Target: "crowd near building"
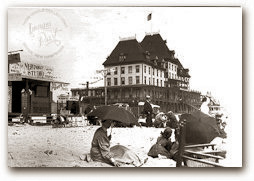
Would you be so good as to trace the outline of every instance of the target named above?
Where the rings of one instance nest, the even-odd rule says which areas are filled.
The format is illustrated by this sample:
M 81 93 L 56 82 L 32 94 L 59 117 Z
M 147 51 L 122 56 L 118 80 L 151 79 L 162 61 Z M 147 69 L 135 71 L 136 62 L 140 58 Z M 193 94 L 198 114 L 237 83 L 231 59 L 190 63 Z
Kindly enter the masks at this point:
M 87 84 L 87 88 L 80 89 L 76 88 L 71 90 L 73 95 L 82 98 L 81 103 L 86 106 L 90 104 L 97 105 L 121 103 L 125 103 L 131 106 L 137 106 L 138 102 L 144 101 L 146 96 L 150 96 L 154 104 L 160 105 L 162 111 L 172 111 L 177 113 L 184 112 L 191 112 L 200 107 L 200 92 L 191 90 L 189 83 L 190 78 L 189 69 L 183 67 L 180 61 L 175 56 L 175 51 L 168 48 L 166 40 L 163 40 L 160 34 L 156 33 L 157 34 L 147 34 L 141 42 L 138 42 L 135 37 L 121 39 L 103 64 L 105 72 L 104 79 L 105 79 L 105 83 L 103 87 L 90 88 Z

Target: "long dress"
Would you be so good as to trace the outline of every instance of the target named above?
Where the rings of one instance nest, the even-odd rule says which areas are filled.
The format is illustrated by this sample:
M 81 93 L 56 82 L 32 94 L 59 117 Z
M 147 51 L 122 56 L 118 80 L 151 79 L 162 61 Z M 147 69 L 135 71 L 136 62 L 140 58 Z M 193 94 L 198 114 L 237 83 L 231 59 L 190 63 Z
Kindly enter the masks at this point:
M 207 98 L 207 101 L 203 102 L 200 108 L 200 111 L 208 115 L 209 115 L 209 108 L 208 103 L 209 105 L 210 100 L 211 99 Z
M 152 120 L 152 116 L 153 110 L 151 105 L 147 100 L 144 104 L 144 110 L 143 111 L 145 115 L 146 113 L 146 122 L 147 126 L 146 124 L 147 127 L 152 127 L 153 123 Z
M 154 158 L 158 157 L 159 154 L 168 157 L 166 158 L 170 158 L 171 156 L 169 152 L 171 148 L 172 144 L 172 142 L 171 141 L 167 139 L 162 136 L 158 137 L 156 144 L 153 145 L 150 149 L 148 153 L 148 156 L 150 156 Z
M 95 131 L 94 136 L 92 142 L 92 146 L 90 151 L 91 157 L 91 158 L 93 161 L 104 162 L 112 165 L 112 163 L 110 161 L 110 159 L 114 156 L 112 152 L 111 154 L 110 147 L 110 136 L 107 136 L 107 132 L 101 127 Z
M 92 146 L 90 151 L 91 159 L 94 161 L 106 163 L 112 165 L 110 161 L 111 158 L 113 158 L 123 166 L 133 166 L 138 167 L 144 164 L 136 154 L 131 150 L 121 145 L 117 145 L 110 148 L 110 142 L 111 136 L 107 136 L 107 132 L 101 127 L 96 130 L 92 142 Z

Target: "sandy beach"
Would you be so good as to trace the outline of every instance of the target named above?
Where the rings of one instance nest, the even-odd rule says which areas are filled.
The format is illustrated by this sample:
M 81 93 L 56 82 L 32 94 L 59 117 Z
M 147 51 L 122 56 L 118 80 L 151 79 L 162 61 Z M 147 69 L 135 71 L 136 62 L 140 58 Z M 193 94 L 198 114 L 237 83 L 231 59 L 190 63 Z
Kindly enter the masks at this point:
M 80 155 L 89 153 L 94 132 L 99 126 L 70 127 L 62 128 L 54 128 L 50 125 L 44 126 L 33 126 L 26 124 L 22 125 L 18 125 L 8 126 L 8 166 L 11 167 L 111 167 L 111 166 L 103 163 L 82 161 Z M 148 158 L 147 162 L 141 167 L 175 167 L 176 163 L 170 159 L 162 159 L 149 157 L 147 154 L 150 148 L 156 141 L 156 140 L 163 128 L 133 127 L 135 128 L 112 128 L 112 135 L 111 146 L 119 144 L 127 147 L 132 150 L 143 160 Z

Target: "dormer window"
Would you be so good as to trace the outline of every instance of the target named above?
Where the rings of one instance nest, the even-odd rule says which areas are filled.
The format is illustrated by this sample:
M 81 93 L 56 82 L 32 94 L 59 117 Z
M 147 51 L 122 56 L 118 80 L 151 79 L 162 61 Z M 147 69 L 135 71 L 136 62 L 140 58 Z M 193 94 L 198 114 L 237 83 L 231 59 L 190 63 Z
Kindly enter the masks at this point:
M 122 52 L 119 56 L 119 61 L 122 62 L 125 60 L 126 60 L 126 54 L 125 56 Z
M 157 61 L 155 60 L 154 59 L 154 64 L 157 65 Z
M 146 51 L 145 54 L 146 59 L 150 59 L 150 52 L 148 51 Z
M 171 58 L 174 59 L 175 58 L 174 54 L 175 56 L 175 51 L 173 50 L 171 54 Z

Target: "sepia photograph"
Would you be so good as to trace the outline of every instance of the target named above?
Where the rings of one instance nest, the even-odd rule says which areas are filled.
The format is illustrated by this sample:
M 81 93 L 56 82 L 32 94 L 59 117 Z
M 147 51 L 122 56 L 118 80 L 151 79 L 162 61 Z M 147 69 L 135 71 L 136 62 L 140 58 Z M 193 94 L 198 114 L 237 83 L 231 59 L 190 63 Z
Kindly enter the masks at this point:
M 242 72 L 242 8 L 238 6 L 207 6 L 191 7 L 181 6 L 173 7 L 167 6 L 71 7 L 45 7 L 9 7 L 7 11 L 8 75 L 8 95 L 7 164 L 9 168 L 32 167 L 153 167 L 235 167 L 239 168 L 243 167 L 242 138 Z

